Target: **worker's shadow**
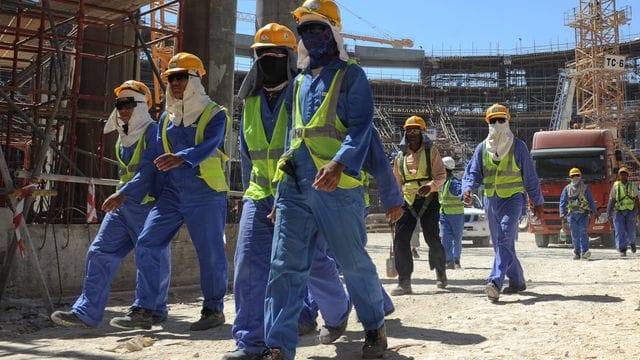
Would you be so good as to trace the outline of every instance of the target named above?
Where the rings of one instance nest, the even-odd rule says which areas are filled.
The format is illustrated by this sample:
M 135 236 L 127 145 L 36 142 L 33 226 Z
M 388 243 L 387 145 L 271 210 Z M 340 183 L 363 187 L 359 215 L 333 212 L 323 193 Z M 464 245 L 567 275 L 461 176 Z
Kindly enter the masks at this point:
M 406 356 L 398 353 L 399 349 L 414 347 L 422 347 L 425 343 L 434 341 L 449 345 L 471 345 L 481 343 L 487 340 L 487 338 L 477 334 L 447 331 L 437 329 L 419 328 L 415 327 L 403 326 L 400 319 L 386 319 L 385 324 L 388 340 L 388 348 L 384 355 L 384 359 L 411 360 L 415 358 L 411 356 Z M 364 340 L 364 331 L 347 331 L 338 341 L 332 344 L 335 348 L 336 353 L 335 357 L 319 356 L 312 356 L 307 359 L 321 360 L 336 359 L 356 359 L 361 357 Z M 318 345 L 318 341 L 317 336 L 305 336 L 300 339 L 299 347 Z
M 563 301 L 578 301 L 600 303 L 615 303 L 624 301 L 624 299 L 616 296 L 587 294 L 577 295 L 547 294 L 549 293 L 542 294 L 529 291 L 522 291 L 517 296 L 513 297 L 509 295 L 500 297 L 500 301 L 495 304 L 502 304 L 517 303 L 525 305 L 533 305 L 540 302 Z M 528 297 L 523 299 L 522 297 Z

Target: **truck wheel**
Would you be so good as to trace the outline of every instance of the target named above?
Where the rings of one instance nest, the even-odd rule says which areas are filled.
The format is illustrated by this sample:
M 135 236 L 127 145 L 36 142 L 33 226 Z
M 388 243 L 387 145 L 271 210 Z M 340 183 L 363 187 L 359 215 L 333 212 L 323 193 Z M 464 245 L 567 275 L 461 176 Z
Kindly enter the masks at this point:
M 535 234 L 535 240 L 537 247 L 544 248 L 548 247 L 549 243 L 549 235 L 547 234 Z
M 610 233 L 601 234 L 601 245 L 606 248 L 615 248 L 615 236 L 613 231 Z

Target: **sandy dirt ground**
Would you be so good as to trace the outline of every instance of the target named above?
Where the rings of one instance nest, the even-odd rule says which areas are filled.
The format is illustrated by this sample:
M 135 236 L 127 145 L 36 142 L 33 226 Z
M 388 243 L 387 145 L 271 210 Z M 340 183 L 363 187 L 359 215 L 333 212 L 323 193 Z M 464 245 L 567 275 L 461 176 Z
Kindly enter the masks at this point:
M 592 248 L 592 260 L 572 260 L 572 250 L 566 247 L 536 248 L 532 235 L 522 232 L 517 247 L 527 281 L 527 291 L 517 295 L 503 295 L 498 303 L 489 303 L 482 289 L 492 264 L 493 254 L 492 248 L 463 247 L 461 270 L 448 270 L 449 286 L 444 290 L 436 289 L 434 272 L 429 271 L 425 244 L 419 250 L 421 257 L 416 260 L 413 284 L 414 295 L 393 298 L 397 310 L 385 320 L 390 344 L 384 359 L 640 359 L 638 335 L 640 328 L 640 259 L 632 256 L 623 259 L 612 249 Z M 198 289 L 173 289 L 171 293 L 170 319 L 149 331 L 123 331 L 109 327 L 107 320 L 125 311 L 132 295 L 128 293 L 113 294 L 103 325 L 96 329 L 73 329 L 54 327 L 37 301 L 6 299 L 0 307 L 0 359 L 58 358 L 75 359 L 180 359 L 196 358 L 219 359 L 224 352 L 234 349 L 234 343 L 231 339 L 231 326 L 234 316 L 233 295 L 228 295 L 225 302 L 226 324 L 213 330 L 193 333 L 188 330 L 189 322 L 199 317 Z M 332 345 L 318 345 L 317 336 L 308 335 L 301 338 L 296 359 L 359 359 L 364 333 L 353 312 L 345 335 Z M 369 249 L 381 275 L 385 274 L 385 259 L 388 252 L 389 234 L 370 234 Z M 140 350 L 132 351 L 136 337 L 146 336 L 147 340 Z M 382 282 L 388 291 L 395 285 L 395 280 L 383 277 Z

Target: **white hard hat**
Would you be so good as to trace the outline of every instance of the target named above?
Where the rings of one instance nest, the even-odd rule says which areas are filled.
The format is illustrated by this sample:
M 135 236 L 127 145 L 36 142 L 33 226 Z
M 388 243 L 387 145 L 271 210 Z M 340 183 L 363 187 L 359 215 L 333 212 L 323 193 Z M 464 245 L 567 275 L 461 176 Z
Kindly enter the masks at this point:
M 442 158 L 443 163 L 446 169 L 451 170 L 453 170 L 455 167 L 455 160 L 451 157 L 447 157 L 449 156 Z

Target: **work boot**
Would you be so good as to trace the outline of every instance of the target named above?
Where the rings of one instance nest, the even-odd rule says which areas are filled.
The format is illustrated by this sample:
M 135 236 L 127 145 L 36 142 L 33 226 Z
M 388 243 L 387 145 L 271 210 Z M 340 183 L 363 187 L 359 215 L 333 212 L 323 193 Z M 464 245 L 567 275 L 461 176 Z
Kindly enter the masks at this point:
M 213 328 L 223 324 L 225 321 L 225 317 L 222 311 L 217 311 L 206 308 L 201 309 L 201 318 L 190 326 L 190 331 L 201 331 Z
M 631 251 L 634 255 L 636 252 L 636 244 L 634 243 L 631 243 L 630 245 Z
M 503 294 L 515 294 L 523 291 L 526 290 L 526 284 L 518 285 L 512 285 L 510 282 L 509 286 L 505 287 L 502 291 Z
M 241 349 L 240 349 L 235 350 L 235 351 L 223 354 L 221 360 L 261 360 L 262 358 L 262 353 L 251 353 Z
M 282 353 L 280 349 L 276 348 L 272 348 L 265 351 L 262 355 L 262 356 L 261 360 L 287 360 L 287 359 Z
M 574 252 L 573 260 L 580 260 L 581 258 L 581 256 L 579 252 Z
M 365 336 L 365 342 L 363 346 L 363 350 L 362 359 L 371 359 L 382 358 L 388 346 L 386 332 L 384 324 L 381 328 L 374 330 L 367 330 Z
M 454 263 L 455 270 L 456 269 L 461 269 L 461 265 L 459 260 L 455 260 Z
M 446 269 L 455 269 L 455 265 L 454 261 L 447 261 L 445 265 Z
M 67 312 L 59 311 L 55 311 L 50 317 L 52 321 L 56 324 L 60 326 L 69 327 L 81 327 L 86 328 L 90 326 L 80 319 L 76 314 L 71 311 L 65 311 Z
M 316 331 L 317 323 L 309 324 L 303 322 L 299 322 L 298 325 L 298 334 L 299 336 L 303 336 L 311 333 Z
M 500 290 L 494 282 L 489 282 L 485 287 L 485 292 L 489 301 L 494 302 L 498 302 L 500 294 Z
M 588 250 L 581 254 L 582 259 L 587 260 L 591 257 L 591 252 Z
M 437 270 L 436 268 L 436 273 L 437 277 L 436 286 L 441 289 L 444 289 L 448 284 L 446 273 L 446 270 Z
M 620 250 L 619 252 L 621 257 L 626 257 L 627 255 L 627 249 L 626 247 L 621 249 Z
M 126 329 L 142 329 L 147 330 L 151 329 L 153 321 L 152 316 L 152 312 L 146 309 L 137 307 L 132 307 L 126 315 L 122 317 L 115 317 L 110 321 L 110 325 L 117 328 Z
M 411 279 L 406 279 L 408 280 L 403 280 L 399 281 L 399 284 L 395 288 L 391 290 L 390 294 L 393 296 L 398 296 L 412 294 Z
M 326 325 L 323 325 L 318 336 L 320 343 L 325 344 L 331 344 L 343 335 L 347 327 L 348 319 L 347 319 L 342 323 L 335 327 Z

